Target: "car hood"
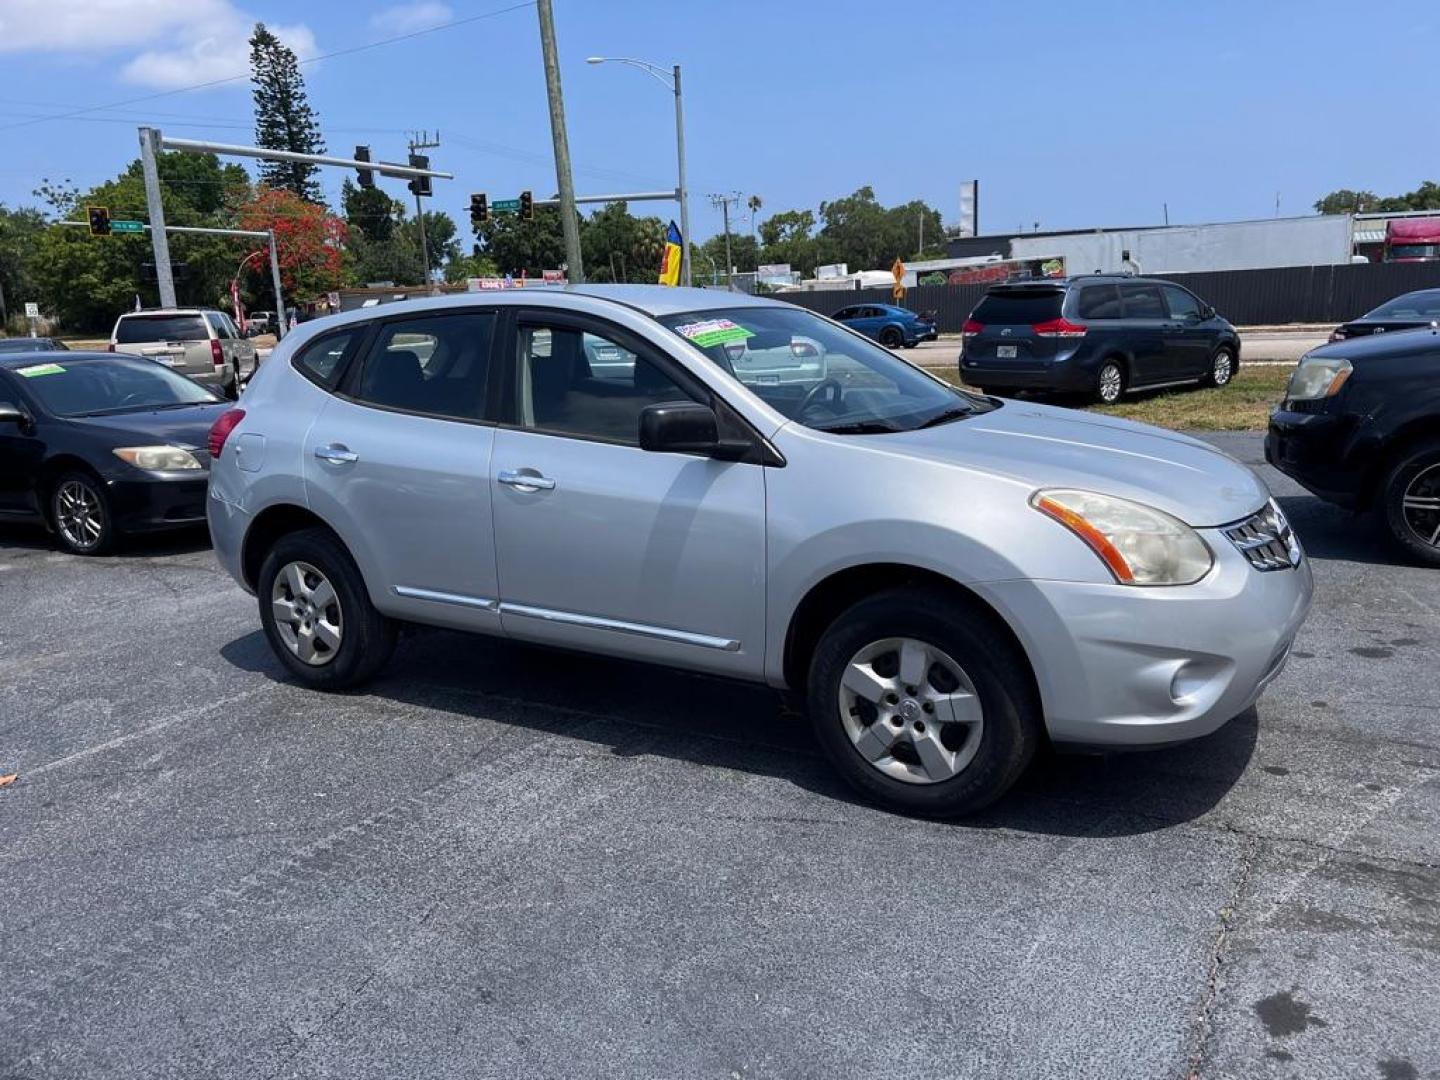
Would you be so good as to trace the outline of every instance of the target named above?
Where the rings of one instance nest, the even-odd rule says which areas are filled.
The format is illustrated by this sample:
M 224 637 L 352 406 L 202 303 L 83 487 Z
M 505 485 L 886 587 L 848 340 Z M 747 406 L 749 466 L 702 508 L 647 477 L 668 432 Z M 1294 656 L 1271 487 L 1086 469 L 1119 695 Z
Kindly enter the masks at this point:
M 92 433 L 112 439 L 115 446 L 127 444 L 139 445 L 166 444 L 192 448 L 204 448 L 207 444 L 208 434 L 216 419 L 231 406 L 225 403 L 213 403 L 170 409 L 165 409 L 100 416 L 75 418 L 72 422 Z
M 883 437 L 889 446 L 920 456 L 1005 476 L 1037 488 L 1076 488 L 1118 496 L 1158 508 L 1195 527 L 1228 524 L 1252 514 L 1270 497 L 1267 487 L 1249 468 L 1215 448 L 1189 436 L 1125 420 L 1032 403 L 1008 401 L 998 408 L 939 426 Z

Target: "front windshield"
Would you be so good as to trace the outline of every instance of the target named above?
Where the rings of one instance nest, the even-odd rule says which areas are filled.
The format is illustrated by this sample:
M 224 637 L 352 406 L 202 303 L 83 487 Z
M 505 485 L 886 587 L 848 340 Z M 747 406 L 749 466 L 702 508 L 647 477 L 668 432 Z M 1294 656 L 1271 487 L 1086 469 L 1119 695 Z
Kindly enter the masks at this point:
M 52 362 L 40 362 L 10 369 L 46 410 L 55 416 L 70 417 L 141 411 L 215 402 L 220 400 L 207 389 L 152 361 L 118 355 L 102 360 L 74 360 L 59 358 Z
M 988 401 L 938 382 L 869 340 L 799 307 L 766 305 L 663 316 L 659 321 L 701 350 L 713 362 L 787 418 L 819 430 L 849 434 L 899 432 L 946 422 L 995 407 Z
M 1394 298 L 1369 313 L 1366 318 L 1378 319 L 1427 320 L 1440 319 L 1440 290 L 1426 290 Z

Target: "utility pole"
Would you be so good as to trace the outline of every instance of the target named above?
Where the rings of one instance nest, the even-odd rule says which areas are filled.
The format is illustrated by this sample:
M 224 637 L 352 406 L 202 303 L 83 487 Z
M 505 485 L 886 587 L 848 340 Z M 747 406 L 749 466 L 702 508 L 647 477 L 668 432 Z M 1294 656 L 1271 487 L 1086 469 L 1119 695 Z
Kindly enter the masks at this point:
M 579 284 L 585 281 L 581 254 L 579 229 L 569 151 L 551 0 L 536 0 L 553 140 L 559 201 L 566 252 L 568 281 Z
M 728 195 L 722 194 L 711 194 L 709 198 L 713 206 L 721 208 L 723 217 L 726 253 L 727 272 L 726 276 L 727 290 L 733 291 L 733 266 L 731 251 L 731 238 L 728 214 L 729 205 L 733 203 L 738 204 L 741 197 L 739 192 L 734 192 Z
M 423 217 L 423 211 L 419 186 L 420 181 L 416 181 L 411 189 L 415 192 L 416 217 L 421 251 L 422 267 L 422 281 L 428 289 L 432 288 L 427 245 Z M 413 156 L 417 151 L 438 148 L 440 144 L 438 131 L 432 141 L 427 130 L 417 134 L 413 132 L 408 144 L 409 152 Z
M 147 208 L 161 307 L 173 307 L 177 305 L 158 175 L 157 157 L 161 133 L 148 127 L 139 127 L 139 135 Z

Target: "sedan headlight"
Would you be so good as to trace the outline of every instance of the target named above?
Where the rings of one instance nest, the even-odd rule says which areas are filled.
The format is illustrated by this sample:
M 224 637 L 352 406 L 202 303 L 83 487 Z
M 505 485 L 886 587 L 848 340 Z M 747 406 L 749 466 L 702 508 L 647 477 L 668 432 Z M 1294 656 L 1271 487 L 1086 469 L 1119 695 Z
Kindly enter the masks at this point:
M 1290 378 L 1286 392 L 1286 400 L 1294 401 L 1315 400 L 1333 396 L 1338 393 L 1353 370 L 1350 360 L 1338 357 L 1307 357 L 1303 358 Z
M 113 453 L 122 460 L 138 468 L 149 471 L 167 471 L 200 470 L 203 466 L 189 451 L 178 447 L 166 445 L 127 447 L 114 449 Z
M 1120 498 L 1081 490 L 1054 489 L 1035 492 L 1030 505 L 1065 526 L 1087 544 L 1106 565 L 1118 583 L 1129 585 L 1187 585 L 1202 579 L 1214 563 L 1212 552 L 1194 529 L 1179 520 L 1154 508 Z

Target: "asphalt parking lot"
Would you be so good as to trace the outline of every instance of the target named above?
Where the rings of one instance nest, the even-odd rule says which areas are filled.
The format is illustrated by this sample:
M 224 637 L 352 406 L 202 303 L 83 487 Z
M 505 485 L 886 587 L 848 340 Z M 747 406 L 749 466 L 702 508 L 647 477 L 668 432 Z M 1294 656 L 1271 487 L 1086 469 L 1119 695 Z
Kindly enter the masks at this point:
M 0 774 L 19 774 L 0 794 L 0 1077 L 865 1077 L 1440 1077 L 1440 666 L 1440 573 L 1397 563 L 1372 525 L 1321 505 L 1263 466 L 1314 560 L 1318 597 L 1288 669 L 1253 711 L 1191 746 L 1117 758 L 1046 758 L 985 818 L 953 825 L 906 819 L 854 803 L 818 756 L 804 724 L 767 691 L 683 674 L 428 631 L 409 636 L 382 681 L 360 695 L 321 697 L 288 683 L 260 635 L 253 602 L 218 571 L 201 535 L 148 543 L 102 561 L 60 556 L 34 531 L 0 530 Z M 1223 445 L 1258 467 L 1259 440 L 1239 434 Z

